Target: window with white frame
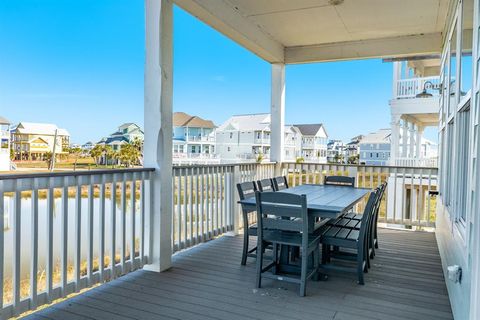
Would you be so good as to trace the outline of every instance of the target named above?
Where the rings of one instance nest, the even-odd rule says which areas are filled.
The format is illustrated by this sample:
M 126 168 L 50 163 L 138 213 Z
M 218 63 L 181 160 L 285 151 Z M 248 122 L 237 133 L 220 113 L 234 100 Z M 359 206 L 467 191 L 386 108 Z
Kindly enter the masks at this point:
M 441 70 L 442 87 L 440 124 L 439 142 L 441 147 L 440 170 L 440 189 L 445 205 L 449 208 L 450 218 L 464 228 L 467 218 L 467 206 L 468 182 L 470 171 L 471 125 L 470 108 L 472 81 L 472 46 L 473 38 L 472 34 L 473 18 L 472 5 L 474 0 L 464 0 L 459 4 L 444 51 Z

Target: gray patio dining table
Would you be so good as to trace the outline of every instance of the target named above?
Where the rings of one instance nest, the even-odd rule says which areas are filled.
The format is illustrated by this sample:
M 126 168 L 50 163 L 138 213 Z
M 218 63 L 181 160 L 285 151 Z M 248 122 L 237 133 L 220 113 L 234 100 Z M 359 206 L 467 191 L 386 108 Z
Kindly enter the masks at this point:
M 301 195 L 305 194 L 307 197 L 307 204 L 309 219 L 309 231 L 313 232 L 327 223 L 330 219 L 334 219 L 338 218 L 349 211 L 372 190 L 364 188 L 356 188 L 344 186 L 306 184 L 282 190 L 276 192 L 281 192 Z M 296 273 L 300 272 L 298 266 L 290 264 L 288 256 L 288 246 L 281 246 L 280 263 L 278 270 Z M 256 201 L 254 196 L 253 197 L 238 201 L 246 208 L 252 211 L 256 210 Z
M 343 186 L 306 184 L 278 191 L 279 192 L 302 195 L 305 194 L 307 197 L 307 204 L 310 223 L 310 230 L 314 230 L 321 226 L 331 219 L 335 219 L 341 216 L 347 212 L 372 190 L 364 188 L 355 188 Z M 253 197 L 238 201 L 245 207 L 250 208 L 253 212 L 256 208 L 256 202 L 255 197 Z M 316 218 L 321 218 L 320 221 L 316 221 Z

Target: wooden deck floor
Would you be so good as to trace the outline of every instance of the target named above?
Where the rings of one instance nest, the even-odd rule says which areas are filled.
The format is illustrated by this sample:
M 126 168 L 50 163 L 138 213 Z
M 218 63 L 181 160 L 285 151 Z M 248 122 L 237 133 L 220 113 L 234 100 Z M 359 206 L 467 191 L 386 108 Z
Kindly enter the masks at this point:
M 332 274 L 327 281 L 309 282 L 307 288 L 307 297 L 298 297 L 298 286 L 266 279 L 262 282 L 265 288 L 254 290 L 254 260 L 250 258 L 247 266 L 240 266 L 242 237 L 222 237 L 178 254 L 174 258 L 174 267 L 169 271 L 160 274 L 139 270 L 77 296 L 49 307 L 27 317 L 26 319 L 188 319 L 196 320 L 209 319 L 334 319 L 338 320 L 365 319 L 452 319 L 452 315 L 434 234 L 430 233 L 399 231 L 381 229 L 379 249 L 371 270 L 366 276 L 366 286 L 357 285 L 354 275 Z

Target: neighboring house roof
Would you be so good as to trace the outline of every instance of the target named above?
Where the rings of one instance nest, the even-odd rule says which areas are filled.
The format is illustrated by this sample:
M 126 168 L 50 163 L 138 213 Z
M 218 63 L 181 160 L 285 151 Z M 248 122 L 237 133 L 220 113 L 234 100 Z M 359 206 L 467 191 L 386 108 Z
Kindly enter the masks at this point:
M 55 135 L 55 131 L 57 130 L 57 136 L 68 136 L 70 135 L 66 129 L 58 128 L 55 124 L 39 123 L 21 122 L 16 126 L 15 130 L 22 134 L 26 134 Z
M 120 143 L 124 142 L 128 143 L 129 141 L 126 137 L 122 136 L 117 136 L 113 137 L 108 137 L 104 142 L 105 144 Z
M 371 133 L 366 135 L 361 141 L 360 144 L 365 144 L 386 143 L 390 143 L 390 141 L 391 129 L 381 129 L 376 132 Z
M 205 128 L 215 128 L 214 122 L 210 120 L 206 120 L 200 117 L 196 116 L 192 116 L 186 113 L 182 112 L 175 112 L 173 115 L 173 126 L 178 127 L 182 127 Z
M 1 116 L 0 117 L 0 125 L 9 125 L 10 123 L 11 122 L 7 119 Z
M 294 124 L 293 126 L 297 127 L 300 131 L 302 135 L 307 136 L 315 136 L 320 130 L 323 126 L 323 124 L 319 123 L 321 124 Z M 323 128 L 325 130 L 325 134 L 326 132 L 325 128 Z
M 235 115 L 231 117 L 224 123 L 218 128 L 218 131 L 229 130 L 252 131 L 270 131 L 270 114 L 266 113 L 261 114 L 253 114 Z

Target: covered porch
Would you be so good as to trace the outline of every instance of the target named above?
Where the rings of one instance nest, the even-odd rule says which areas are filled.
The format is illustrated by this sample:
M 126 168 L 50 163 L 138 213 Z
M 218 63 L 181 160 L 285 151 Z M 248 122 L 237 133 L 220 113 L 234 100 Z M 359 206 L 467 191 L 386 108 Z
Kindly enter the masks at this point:
M 13 193 L 13 222 L 12 279 L 13 293 L 10 300 L 2 305 L 2 317 L 7 318 L 61 298 L 67 299 L 30 315 L 26 318 L 67 319 L 163 319 L 307 319 L 453 319 L 444 278 L 442 265 L 434 233 L 381 229 L 380 248 L 363 286 L 357 285 L 354 277 L 335 273 L 328 281 L 310 282 L 307 297 L 298 298 L 296 286 L 266 280 L 263 289 L 254 289 L 254 266 L 251 261 L 244 267 L 240 266 L 241 240 L 240 209 L 237 205 L 236 183 L 286 174 L 293 184 L 322 183 L 325 174 L 355 176 L 359 186 L 374 188 L 386 180 L 396 189 L 398 180 L 405 192 L 392 189 L 383 204 L 380 222 L 385 226 L 400 225 L 409 229 L 436 227 L 438 168 L 407 166 L 374 166 L 303 164 L 285 162 L 283 151 L 285 144 L 285 71 L 288 64 L 373 58 L 403 58 L 441 54 L 444 29 L 449 17 L 451 0 L 414 1 L 373 1 L 321 0 L 317 1 L 169 0 L 146 0 L 145 120 L 144 169 L 109 172 L 72 173 L 6 177 L 0 177 L 0 202 L 4 193 Z M 172 166 L 173 27 L 173 2 L 271 64 L 271 135 L 270 164 Z M 61 191 L 61 224 L 54 226 L 61 229 L 59 277 L 54 276 L 56 271 L 53 234 L 47 233 L 45 285 L 37 289 L 38 255 L 38 221 L 32 224 L 32 255 L 30 289 L 22 293 L 21 254 L 21 192 L 31 191 L 35 200 L 39 190 L 46 190 L 47 208 L 47 231 L 53 231 L 55 188 Z M 74 215 L 69 220 L 68 189 L 75 189 Z M 88 200 L 86 207 L 87 224 L 82 224 L 82 192 L 85 188 Z M 69 223 L 74 225 L 74 250 L 68 249 Z M 95 288 L 68 299 L 69 294 L 98 285 Z M 111 213 L 104 206 L 110 189 Z M 32 222 L 39 212 L 32 201 Z M 98 189 L 100 201 L 94 201 Z M 74 269 L 73 278 L 66 271 Z M 480 235 L 472 232 L 472 240 Z M 74 264 L 69 258 L 74 253 Z

